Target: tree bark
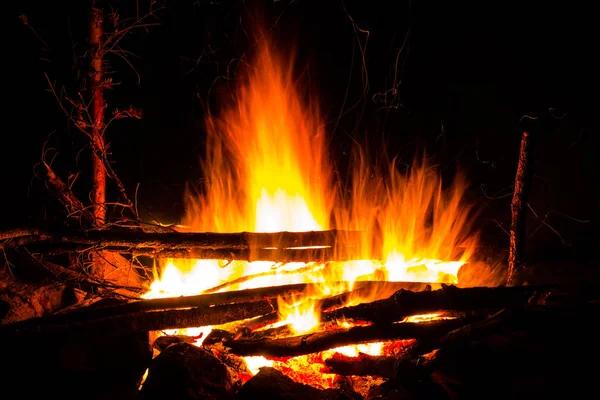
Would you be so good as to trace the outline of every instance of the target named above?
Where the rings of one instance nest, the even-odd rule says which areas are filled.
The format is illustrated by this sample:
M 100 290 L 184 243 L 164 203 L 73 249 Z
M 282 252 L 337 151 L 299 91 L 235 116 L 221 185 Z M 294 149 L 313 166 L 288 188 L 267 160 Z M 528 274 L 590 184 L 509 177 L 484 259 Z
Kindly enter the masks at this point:
M 104 26 L 103 10 L 94 7 L 91 9 L 90 32 L 91 62 L 91 83 L 90 88 L 92 95 L 91 109 L 93 121 L 91 146 L 92 150 L 92 163 L 93 179 L 92 198 L 93 204 L 92 208 L 96 226 L 100 227 L 104 225 L 106 213 L 106 170 L 104 164 L 103 154 L 105 150 L 104 125 L 104 115 L 105 105 L 103 93 L 104 65 L 103 37 L 104 31 L 103 24 Z
M 508 263 L 508 272 L 507 285 L 519 285 L 519 277 L 523 272 L 525 265 L 524 255 L 525 249 L 526 227 L 526 209 L 531 184 L 532 174 L 532 132 L 526 131 L 522 135 L 518 165 L 515 179 L 515 183 L 513 197 L 511 204 L 511 216 L 510 243 Z

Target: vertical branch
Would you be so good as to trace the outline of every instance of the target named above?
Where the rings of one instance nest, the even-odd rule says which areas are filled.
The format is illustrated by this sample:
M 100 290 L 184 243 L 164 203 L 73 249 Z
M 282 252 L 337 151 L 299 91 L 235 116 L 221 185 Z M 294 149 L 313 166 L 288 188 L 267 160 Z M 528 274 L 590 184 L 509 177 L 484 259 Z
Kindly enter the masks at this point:
M 523 131 L 521 142 L 518 165 L 515 179 L 515 183 L 513 197 L 511 204 L 511 215 L 510 244 L 508 262 L 508 275 L 507 284 L 511 286 L 519 284 L 519 277 L 525 268 L 525 259 L 524 255 L 525 249 L 526 225 L 526 210 L 532 177 L 532 130 Z
M 103 80 L 103 35 L 104 31 L 103 26 L 103 14 L 102 10 L 94 7 L 91 9 L 90 30 L 91 62 L 91 85 L 92 99 L 91 103 L 93 123 L 92 132 L 92 139 L 91 143 L 92 151 L 93 186 L 92 190 L 93 212 L 96 226 L 102 226 L 105 221 L 106 209 L 105 205 L 106 197 L 106 171 L 102 155 L 105 150 L 104 125 L 104 111 Z

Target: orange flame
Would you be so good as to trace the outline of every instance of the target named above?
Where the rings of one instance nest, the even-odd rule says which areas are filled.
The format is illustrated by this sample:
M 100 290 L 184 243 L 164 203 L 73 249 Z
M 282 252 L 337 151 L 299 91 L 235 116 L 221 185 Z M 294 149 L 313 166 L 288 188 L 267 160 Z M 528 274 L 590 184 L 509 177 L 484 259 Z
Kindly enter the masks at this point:
M 260 275 L 220 289 L 232 290 L 297 283 L 321 283 L 317 293 L 304 293 L 302 297 L 279 299 L 280 323 L 290 323 L 298 333 L 310 331 L 319 324 L 318 298 L 351 290 L 355 280 L 382 280 L 456 283 L 459 268 L 468 261 L 476 244 L 476 236 L 470 233 L 471 209 L 463 199 L 466 183 L 459 177 L 448 191 L 443 189 L 439 174 L 423 160 L 416 162 L 404 173 L 395 161 L 383 162 L 374 168 L 360 148 L 355 150 L 350 197 L 337 193 L 322 122 L 316 105 L 302 101 L 300 86 L 294 79 L 291 62 L 278 58 L 268 42 L 263 42 L 253 63 L 238 88 L 234 103 L 218 115 L 207 116 L 207 150 L 202 165 L 206 187 L 198 193 L 189 190 L 186 197 L 187 211 L 183 224 L 190 231 L 234 232 L 245 231 L 265 232 L 326 230 L 331 227 L 363 231 L 362 245 L 351 256 L 354 261 L 320 264 L 289 263 L 283 266 L 268 262 L 254 262 L 207 260 L 167 260 L 161 265 L 163 274 L 154 281 L 145 298 L 197 294 L 224 283 L 254 274 Z M 332 281 L 346 281 L 344 285 L 332 286 Z M 352 299 L 354 303 L 369 300 L 363 297 Z M 269 361 L 248 359 L 262 364 Z M 302 273 L 289 273 L 296 269 L 302 269 Z M 368 352 L 377 352 L 375 344 Z

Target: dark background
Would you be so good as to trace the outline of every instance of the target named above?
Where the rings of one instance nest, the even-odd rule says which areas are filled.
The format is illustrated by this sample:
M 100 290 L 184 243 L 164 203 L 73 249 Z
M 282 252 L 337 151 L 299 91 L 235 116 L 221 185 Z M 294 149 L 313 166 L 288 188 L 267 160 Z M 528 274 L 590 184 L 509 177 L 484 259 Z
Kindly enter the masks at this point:
M 160 25 L 127 36 L 122 47 L 138 56 L 131 59 L 141 79 L 121 60 L 112 56 L 109 60 L 115 81 L 122 82 L 106 95 L 110 107 L 127 108 L 130 104 L 143 109 L 143 120 L 118 120 L 107 133 L 115 169 L 132 194 L 139 183 L 138 200 L 142 217 L 152 216 L 166 222 L 177 222 L 184 211 L 182 202 L 184 185 L 200 181 L 199 163 L 204 139 L 203 106 L 215 107 L 216 92 L 229 89 L 227 77 L 234 77 L 241 59 L 250 49 L 253 15 L 259 15 L 271 29 L 269 34 L 281 49 L 296 49 L 298 70 L 309 79 L 326 118 L 332 146 L 332 157 L 342 171 L 347 164 L 351 139 L 368 137 L 375 150 L 383 136 L 389 153 L 409 162 L 417 149 L 426 148 L 440 166 L 444 177 L 450 177 L 458 165 L 466 171 L 472 184 L 470 195 L 483 210 L 478 222 L 486 243 L 507 248 L 511 193 L 517 162 L 521 132 L 519 121 L 525 114 L 543 120 L 535 162 L 535 174 L 530 203 L 537 216 L 529 211 L 529 251 L 537 257 L 564 257 L 586 261 L 595 258 L 598 187 L 597 67 L 593 62 L 599 46 L 593 36 L 593 7 L 576 2 L 386 1 L 216 1 L 170 0 L 155 14 Z M 73 189 L 85 200 L 89 189 L 89 154 L 82 135 L 68 123 L 48 89 L 44 72 L 60 86 L 76 94 L 77 70 L 73 59 L 86 51 L 88 1 L 37 2 L 24 0 L 11 2 L 10 21 L 4 60 L 10 71 L 5 76 L 7 110 L 1 144 L 2 198 L 0 224 L 4 227 L 33 223 L 58 212 L 57 203 L 33 172 L 49 134 L 46 147 L 58 150 L 53 166 L 64 179 L 82 169 Z M 123 18 L 135 16 L 135 1 L 99 1 L 108 12 L 110 4 Z M 142 15 L 148 8 L 147 2 L 139 0 Z M 27 15 L 27 26 L 19 16 Z

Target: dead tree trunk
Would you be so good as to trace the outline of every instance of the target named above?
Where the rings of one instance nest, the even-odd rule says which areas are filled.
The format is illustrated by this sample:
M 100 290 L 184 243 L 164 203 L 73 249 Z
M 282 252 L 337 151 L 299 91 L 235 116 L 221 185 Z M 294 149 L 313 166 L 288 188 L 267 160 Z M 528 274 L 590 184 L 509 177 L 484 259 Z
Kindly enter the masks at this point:
M 528 201 L 528 196 L 531 184 L 532 172 L 531 158 L 532 148 L 532 131 L 525 131 L 522 136 L 517 170 L 515 180 L 514 192 L 511 207 L 510 245 L 508 263 L 508 272 L 507 285 L 518 285 L 520 276 L 525 268 L 524 256 L 526 231 L 526 208 Z
M 92 118 L 93 125 L 91 142 L 92 152 L 93 182 L 92 196 L 94 221 L 96 226 L 101 226 L 104 224 L 106 212 L 105 204 L 106 196 L 106 172 L 102 155 L 105 149 L 104 130 L 104 109 L 103 82 L 103 31 L 103 13 L 101 9 L 95 8 L 91 8 L 90 33 L 91 59 L 91 68 Z

